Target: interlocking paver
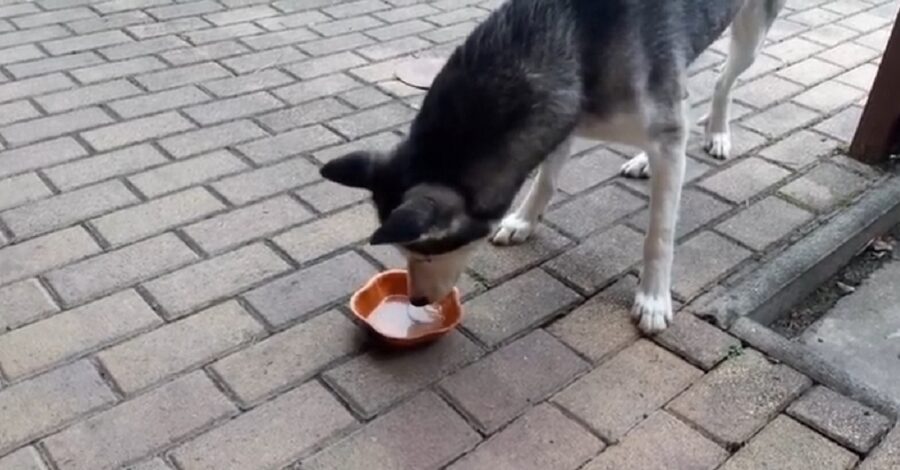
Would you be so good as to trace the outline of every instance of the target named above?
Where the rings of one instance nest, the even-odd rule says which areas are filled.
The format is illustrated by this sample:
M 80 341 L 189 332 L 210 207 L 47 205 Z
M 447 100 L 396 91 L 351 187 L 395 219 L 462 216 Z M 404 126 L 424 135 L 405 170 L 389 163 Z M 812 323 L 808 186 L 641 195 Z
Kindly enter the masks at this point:
M 155 450 L 173 443 L 185 436 L 235 412 L 235 407 L 202 372 L 194 372 L 78 423 L 44 441 L 48 452 L 61 468 L 77 470 L 93 470 L 99 468 L 115 468 L 149 454 Z
M 98 108 L 85 108 L 53 116 L 45 117 L 10 125 L 0 129 L 0 134 L 10 143 L 14 145 L 20 145 L 54 137 L 58 137 L 69 133 L 103 125 L 113 122 L 109 115 Z
M 4 177 L 75 159 L 87 154 L 86 150 L 72 138 L 64 137 L 27 146 L 15 148 L 4 152 L 0 152 L 0 177 Z
M 369 417 L 450 373 L 477 359 L 482 353 L 481 349 L 459 332 L 453 331 L 435 344 L 414 354 L 405 354 L 394 352 L 369 351 L 324 373 L 325 380 L 330 384 L 361 414 Z M 403 380 L 396 380 L 397 375 L 403 375 Z M 429 439 L 435 436 L 424 436 Z
M 0 317 L 0 333 L 51 313 L 57 312 L 59 309 L 46 290 L 35 279 L 30 279 L 0 287 L 0 311 L 4 311 L 4 315 Z
M 0 248 L 0 285 L 26 278 L 44 271 L 70 263 L 100 251 L 99 247 L 94 239 L 82 227 L 72 227 L 25 241 L 15 245 Z
M 132 118 L 152 114 L 206 101 L 211 98 L 196 87 L 188 86 L 139 96 L 115 101 L 109 104 L 110 108 L 123 118 Z
M 602 187 L 587 194 L 566 202 L 547 213 L 546 219 L 567 232 L 582 237 L 598 230 L 610 227 L 618 220 L 644 207 L 647 203 L 642 199 L 615 185 L 611 185 Z
M 207 305 L 220 298 L 232 295 L 254 284 L 274 276 L 287 270 L 290 266 L 262 243 L 256 243 L 187 267 L 144 284 L 145 288 L 166 311 L 170 318 L 182 317 L 191 310 Z
M 19 328 L 0 337 L 0 364 L 10 377 L 17 378 L 39 372 L 59 362 L 79 356 L 88 351 L 117 341 L 162 323 L 160 319 L 135 291 L 128 290 Z
M 46 274 L 46 278 L 64 304 L 69 305 L 76 305 L 99 296 L 153 277 L 188 264 L 200 258 L 174 234 L 167 233 L 131 245 L 71 264 Z
M 182 158 L 204 152 L 234 145 L 242 142 L 259 138 L 267 135 L 266 131 L 250 121 L 244 120 L 240 120 L 203 128 L 187 132 L 163 139 L 159 143 L 162 147 L 176 158 Z
M 36 200 L 45 198 L 52 195 L 52 193 L 45 183 L 34 173 L 27 173 L 18 176 L 0 180 L 0 211 L 2 211 Z
M 476 445 L 480 439 L 479 435 L 467 425 L 465 421 L 435 395 L 430 392 L 424 392 L 371 422 L 357 432 L 303 461 L 303 468 L 310 470 L 325 470 L 338 468 L 348 470 L 391 470 L 401 468 L 440 468 Z
M 501 468 L 528 470 L 552 469 L 565 470 L 574 470 L 604 448 L 605 444 L 551 405 L 543 404 L 534 408 L 506 428 L 485 441 L 473 451 L 447 468 L 452 470 L 471 469 L 481 469 L 485 470 Z
M 722 470 L 748 470 L 762 468 L 784 470 L 831 470 L 846 470 L 852 468 L 858 460 L 854 454 L 819 435 L 788 417 L 779 416 L 722 466 Z
M 654 340 L 683 357 L 690 362 L 706 370 L 710 370 L 742 344 L 739 340 L 727 334 L 687 312 L 674 315 L 674 320 L 665 331 L 655 336 Z
M 527 244 L 500 248 L 486 245 L 473 255 L 469 267 L 488 282 L 494 283 L 542 262 L 558 254 L 569 244 L 569 240 L 555 231 L 544 226 L 539 226 L 532 235 Z
M 356 423 L 351 414 L 320 384 L 312 382 L 284 394 L 191 441 L 174 451 L 174 457 L 181 467 L 187 470 L 234 468 L 271 468 L 287 464 Z M 270 436 L 263 440 L 257 436 Z
M 82 137 L 96 150 L 102 151 L 146 140 L 153 139 L 194 128 L 193 124 L 177 113 L 168 112 L 152 116 L 114 124 L 82 133 Z
M 121 390 L 129 394 L 153 384 L 179 372 L 195 367 L 253 340 L 262 335 L 263 329 L 237 302 L 231 301 L 205 310 L 122 343 L 99 353 L 98 357 Z
M 154 197 L 184 188 L 223 176 L 241 171 L 249 168 L 247 164 L 229 152 L 223 150 L 209 153 L 192 158 L 162 166 L 132 176 L 128 179 L 141 193 L 149 197 Z
M 274 238 L 274 242 L 295 260 L 300 263 L 314 259 L 334 251 L 346 245 L 360 241 L 371 235 L 377 227 L 374 211 L 369 205 L 362 204 L 317 220 L 288 231 Z
M 734 202 L 740 203 L 752 198 L 791 174 L 786 170 L 757 158 L 752 157 L 738 163 L 731 167 L 704 180 L 700 185 L 706 189 Z
M 588 370 L 588 364 L 542 329 L 506 346 L 484 359 L 443 380 L 440 384 L 446 395 L 474 421 L 483 432 L 492 433 L 526 410 L 533 403 L 539 402 L 552 392 L 560 388 L 580 373 Z
M 618 470 L 624 468 L 636 470 L 652 470 L 665 468 L 680 469 L 714 470 L 729 454 L 723 449 L 697 432 L 664 411 L 657 411 L 625 436 L 621 443 L 608 449 L 590 463 L 583 467 L 584 470 Z
M 87 67 L 70 72 L 78 81 L 84 84 L 100 82 L 116 78 L 120 78 L 161 69 L 167 66 L 161 61 L 153 57 L 138 57 L 138 58 Z
M 141 93 L 140 89 L 125 80 L 115 80 L 91 86 L 86 86 L 42 96 L 35 100 L 49 113 L 55 113 L 106 102 Z
M 374 268 L 364 259 L 353 252 L 340 255 L 297 271 L 289 275 L 264 285 L 246 294 L 245 298 L 268 323 L 279 327 L 306 316 L 348 295 L 360 286 L 374 273 Z
M 134 78 L 142 85 L 152 91 L 157 91 L 170 88 L 202 82 L 208 80 L 230 76 L 228 71 L 214 62 L 205 62 L 197 64 L 141 75 Z
M 817 211 L 824 212 L 831 210 L 837 205 L 845 203 L 853 196 L 863 189 L 866 185 L 865 179 L 836 165 L 824 164 L 817 167 L 802 177 L 783 187 L 780 192 L 789 198 Z
M 241 205 L 320 179 L 313 166 L 306 160 L 302 158 L 293 158 L 279 163 L 229 177 L 214 183 L 213 187 L 228 200 L 237 205 Z
M 896 426 L 883 440 L 876 450 L 859 466 L 860 470 L 889 470 L 900 465 L 900 426 Z
M 10 103 L 4 105 L 0 105 L 0 125 L 8 124 L 27 119 L 31 119 L 39 116 L 40 112 L 29 102 L 24 100 Z
M 47 58 L 7 65 L 6 68 L 15 78 L 23 78 L 45 74 L 53 72 L 65 71 L 105 62 L 100 56 L 92 52 L 81 53 Z
M 282 196 L 238 209 L 191 225 L 184 228 L 184 232 L 202 248 L 209 253 L 220 252 L 253 239 L 264 236 L 299 223 L 309 218 L 312 214 L 306 209 L 288 196 Z
M 641 259 L 643 238 L 638 232 L 623 225 L 618 225 L 608 230 L 597 233 L 585 239 L 578 245 L 547 263 L 547 268 L 585 292 L 596 292 Z
M 0 470 L 46 470 L 47 468 L 35 448 L 31 447 L 25 447 L 4 457 L 0 458 Z
M 195 47 L 185 48 L 169 51 L 161 54 L 161 58 L 174 65 L 186 65 L 194 63 L 221 59 L 249 51 L 247 47 L 234 41 L 222 41 L 214 43 Z
M 876 411 L 841 395 L 823 386 L 816 386 L 788 407 L 787 414 L 830 437 L 841 444 L 861 453 L 867 453 L 890 427 L 890 420 Z
M 334 362 L 355 352 L 362 347 L 364 339 L 361 329 L 337 311 L 332 310 L 290 328 L 216 362 L 212 368 L 231 391 L 246 405 L 257 403 L 271 395 L 308 379 Z
M 15 384 L 0 391 L 0 410 L 4 410 L 4 418 L 0 423 L 0 453 L 4 454 L 20 445 L 54 431 L 78 416 L 112 403 L 117 399 L 114 394 L 105 383 L 96 369 L 86 361 L 79 361 L 59 368 L 30 380 Z
M 669 405 L 668 409 L 698 426 L 725 445 L 738 445 L 746 441 L 810 385 L 809 379 L 786 366 L 772 364 L 758 352 L 745 349 L 739 356 L 725 362 Z
M 718 225 L 717 230 L 731 237 L 756 250 L 761 251 L 771 244 L 780 240 L 797 228 L 813 218 L 812 214 L 777 197 L 771 196 L 754 204 Z M 766 224 L 760 224 L 760 220 L 765 220 Z
M 146 144 L 141 144 L 64 164 L 45 170 L 45 174 L 56 187 L 63 191 L 67 191 L 110 178 L 139 171 L 153 166 L 157 166 L 168 162 L 169 160 L 153 147 Z

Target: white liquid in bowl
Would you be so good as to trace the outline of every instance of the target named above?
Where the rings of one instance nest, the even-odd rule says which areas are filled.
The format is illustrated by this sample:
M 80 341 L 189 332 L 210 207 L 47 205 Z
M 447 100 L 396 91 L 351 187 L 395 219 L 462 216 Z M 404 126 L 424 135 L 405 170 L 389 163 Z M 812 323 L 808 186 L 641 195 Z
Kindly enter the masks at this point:
M 432 305 L 421 307 L 411 306 L 408 297 L 400 295 L 386 297 L 367 318 L 368 322 L 379 332 L 384 335 L 395 338 L 411 338 L 421 336 L 441 327 L 443 319 L 439 307 Z

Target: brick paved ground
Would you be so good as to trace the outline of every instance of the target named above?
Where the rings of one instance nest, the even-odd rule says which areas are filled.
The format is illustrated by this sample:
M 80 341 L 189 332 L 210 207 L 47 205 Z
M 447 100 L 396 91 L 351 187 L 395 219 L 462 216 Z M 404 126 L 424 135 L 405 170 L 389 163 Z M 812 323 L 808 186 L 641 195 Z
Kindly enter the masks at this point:
M 687 313 L 679 314 L 673 328 L 653 340 L 642 339 L 626 317 L 646 219 L 647 184 L 614 177 L 629 151 L 582 141 L 562 180 L 562 192 L 532 244 L 503 250 L 485 247 L 461 283 L 468 300 L 464 327 L 424 351 L 396 355 L 370 347 L 343 307 L 348 294 L 376 270 L 399 263 L 394 253 L 360 244 L 374 227 L 361 193 L 321 182 L 315 167 L 354 147 L 389 147 L 410 121 L 423 95 L 391 78 L 394 65 L 410 53 L 446 54 L 498 0 L 193 0 L 0 0 L 0 469 L 266 469 L 270 468 L 345 469 L 509 468 L 514 469 L 847 469 L 866 458 L 860 469 L 883 470 L 900 466 L 900 432 L 886 418 L 768 359 Z M 682 305 L 744 272 L 865 190 L 880 174 L 838 155 L 850 137 L 897 11 L 897 0 L 791 0 L 757 63 L 736 90 L 738 122 L 734 127 L 738 157 L 723 163 L 707 159 L 693 141 L 673 290 Z M 720 41 L 694 65 L 692 99 L 706 101 L 728 43 Z

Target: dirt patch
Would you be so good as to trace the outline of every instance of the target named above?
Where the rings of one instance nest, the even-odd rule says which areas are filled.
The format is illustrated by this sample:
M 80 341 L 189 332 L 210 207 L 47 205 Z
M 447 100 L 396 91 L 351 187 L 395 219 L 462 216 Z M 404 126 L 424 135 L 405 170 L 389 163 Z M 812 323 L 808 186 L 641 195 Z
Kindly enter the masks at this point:
M 796 337 L 826 313 L 843 297 L 850 294 L 866 279 L 874 272 L 891 259 L 900 259 L 900 247 L 897 242 L 900 238 L 900 225 L 893 228 L 886 234 L 872 241 L 865 250 L 856 256 L 834 276 L 817 289 L 811 294 L 793 307 L 790 312 L 772 324 L 770 328 L 788 338 Z

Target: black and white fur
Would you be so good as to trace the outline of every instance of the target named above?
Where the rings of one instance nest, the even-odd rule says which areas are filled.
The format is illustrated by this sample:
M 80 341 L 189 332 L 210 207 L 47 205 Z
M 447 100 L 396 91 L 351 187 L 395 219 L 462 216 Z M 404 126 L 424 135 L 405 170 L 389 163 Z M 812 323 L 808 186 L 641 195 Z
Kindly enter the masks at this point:
M 642 276 L 632 311 L 645 333 L 663 330 L 673 318 L 670 292 L 676 219 L 685 169 L 685 151 L 689 128 L 686 86 L 688 65 L 731 25 L 732 35 L 728 61 L 717 84 L 706 126 L 706 149 L 714 156 L 724 158 L 730 150 L 729 115 L 732 88 L 738 76 L 751 65 L 766 33 L 786 0 L 511 0 L 499 8 L 456 49 L 431 86 L 405 140 L 389 153 L 355 152 L 325 164 L 321 175 L 344 185 L 370 189 L 381 224 L 370 239 L 373 244 L 393 243 L 408 257 L 411 302 L 418 305 L 439 300 L 453 288 L 477 242 L 489 238 L 498 246 L 524 242 L 534 229 L 556 189 L 556 180 L 569 152 L 572 135 L 630 145 L 644 151 L 624 165 L 621 173 L 634 177 L 651 176 L 650 224 L 645 242 Z M 504 217 L 531 170 L 539 169 L 522 205 Z

